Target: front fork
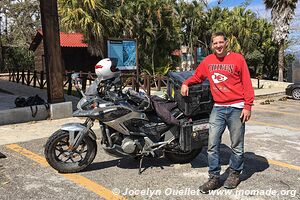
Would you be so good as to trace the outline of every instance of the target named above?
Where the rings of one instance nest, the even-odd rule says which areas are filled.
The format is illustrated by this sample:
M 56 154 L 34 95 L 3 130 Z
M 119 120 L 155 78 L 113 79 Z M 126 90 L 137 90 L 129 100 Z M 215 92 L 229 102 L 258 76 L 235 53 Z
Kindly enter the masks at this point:
M 99 121 L 100 131 L 101 131 L 102 141 L 101 143 L 106 145 L 106 147 L 112 147 L 113 145 L 110 135 L 110 132 L 108 126 L 103 123 Z
M 94 119 L 87 118 L 85 122 L 83 124 L 75 123 L 66 124 L 62 126 L 61 130 L 67 131 L 69 134 L 69 150 L 73 151 L 74 150 L 78 148 L 78 147 L 81 143 L 84 137 L 90 134 L 91 134 L 92 139 L 94 139 L 96 140 L 95 134 L 91 133 L 90 132 L 91 127 L 94 125 Z

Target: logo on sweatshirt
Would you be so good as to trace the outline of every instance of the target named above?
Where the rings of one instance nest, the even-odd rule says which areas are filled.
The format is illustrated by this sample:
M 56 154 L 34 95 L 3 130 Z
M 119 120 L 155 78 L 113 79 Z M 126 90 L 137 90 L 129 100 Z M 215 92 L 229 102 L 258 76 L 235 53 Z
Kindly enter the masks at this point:
M 210 72 L 217 71 L 217 70 L 226 71 L 232 74 L 234 73 L 234 64 L 209 64 L 208 67 Z
M 215 72 L 216 73 L 212 74 L 212 78 L 213 82 L 217 84 L 218 83 L 220 83 L 226 81 L 228 79 L 225 75 Z

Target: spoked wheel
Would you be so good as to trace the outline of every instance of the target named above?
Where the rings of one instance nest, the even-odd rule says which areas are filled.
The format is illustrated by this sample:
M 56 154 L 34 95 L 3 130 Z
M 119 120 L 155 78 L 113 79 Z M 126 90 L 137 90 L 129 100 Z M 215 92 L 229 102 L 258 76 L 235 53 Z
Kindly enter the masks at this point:
M 293 90 L 292 93 L 292 97 L 296 100 L 300 100 L 300 88 L 297 88 Z
M 77 149 L 72 151 L 69 148 L 70 144 L 69 143 L 69 133 L 61 130 L 58 130 L 49 138 L 45 146 L 44 153 L 47 161 L 53 168 L 62 173 L 72 173 L 80 171 L 87 167 L 94 159 L 97 151 L 96 142 L 89 137 L 85 137 Z

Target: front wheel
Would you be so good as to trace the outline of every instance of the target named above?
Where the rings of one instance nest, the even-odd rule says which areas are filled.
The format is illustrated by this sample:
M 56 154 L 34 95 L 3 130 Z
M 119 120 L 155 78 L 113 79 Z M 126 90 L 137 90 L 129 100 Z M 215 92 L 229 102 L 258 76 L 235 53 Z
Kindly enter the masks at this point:
M 192 151 L 186 152 L 165 152 L 165 158 L 166 158 L 172 162 L 175 163 L 181 163 L 179 164 L 189 163 L 201 152 L 202 148 L 201 146 L 201 148 L 190 150 Z
M 300 89 L 298 88 L 297 88 L 293 90 L 292 93 L 292 97 L 296 100 L 300 100 Z
M 96 155 L 97 150 L 96 141 L 87 136 L 83 139 L 81 143 L 76 150 L 69 150 L 69 133 L 62 130 L 58 130 L 49 138 L 45 146 L 44 152 L 46 159 L 50 166 L 51 166 L 59 172 L 62 173 L 71 173 L 78 172 L 82 170 L 88 166 L 94 159 Z

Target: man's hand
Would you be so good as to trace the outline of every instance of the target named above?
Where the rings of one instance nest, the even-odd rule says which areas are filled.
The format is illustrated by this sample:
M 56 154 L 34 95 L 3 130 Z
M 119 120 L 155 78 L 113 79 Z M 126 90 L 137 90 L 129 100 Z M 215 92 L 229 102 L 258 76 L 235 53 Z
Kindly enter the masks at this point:
M 184 96 L 188 96 L 188 93 L 189 89 L 187 85 L 183 84 L 181 87 L 181 95 Z
M 240 117 L 241 121 L 242 119 L 242 123 L 244 123 L 248 121 L 250 119 L 251 115 L 251 111 L 249 110 L 243 109 L 241 114 Z

